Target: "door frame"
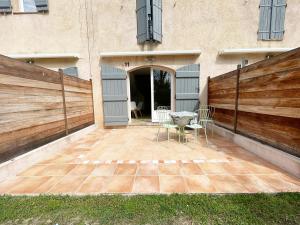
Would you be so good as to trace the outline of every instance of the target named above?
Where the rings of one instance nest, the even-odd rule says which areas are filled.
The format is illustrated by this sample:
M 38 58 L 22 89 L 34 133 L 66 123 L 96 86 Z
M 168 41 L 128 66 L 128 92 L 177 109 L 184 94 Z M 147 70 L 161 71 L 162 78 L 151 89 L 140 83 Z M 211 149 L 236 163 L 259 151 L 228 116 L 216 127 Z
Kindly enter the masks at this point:
M 175 85 L 175 80 L 176 72 L 163 68 L 162 68 L 159 66 L 146 66 L 142 67 L 141 67 L 134 70 L 127 71 L 127 83 L 128 107 L 129 123 L 133 122 L 132 121 L 131 112 L 131 99 L 130 80 L 130 73 L 141 68 L 145 68 L 145 67 L 150 68 L 150 75 L 151 95 L 151 119 L 153 123 L 154 107 L 154 87 L 153 70 L 156 69 L 167 71 L 171 76 L 171 111 L 175 111 L 175 101 L 176 103 L 175 95 L 176 91 L 175 90 L 176 86 Z
M 151 79 L 150 77 L 151 87 L 151 118 L 152 122 L 157 122 L 159 121 L 155 118 L 154 101 L 154 77 L 153 73 L 154 69 L 157 69 L 162 70 L 162 69 L 154 67 L 151 67 L 150 69 L 150 73 Z M 170 82 L 171 88 L 170 98 L 171 102 L 170 104 L 171 108 L 170 111 L 175 111 L 175 101 L 176 103 L 175 94 L 175 73 L 173 73 L 169 71 L 166 71 L 170 74 L 171 78 L 171 84 Z M 165 71 L 164 69 L 163 71 Z

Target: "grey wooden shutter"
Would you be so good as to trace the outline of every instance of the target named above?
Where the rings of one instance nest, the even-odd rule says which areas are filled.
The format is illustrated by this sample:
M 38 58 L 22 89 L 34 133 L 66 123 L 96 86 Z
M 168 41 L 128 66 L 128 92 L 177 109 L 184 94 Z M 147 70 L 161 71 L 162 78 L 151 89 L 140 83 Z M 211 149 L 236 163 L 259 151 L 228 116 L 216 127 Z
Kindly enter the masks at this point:
M 284 31 L 284 26 L 286 7 L 286 0 L 273 0 L 272 12 L 271 29 L 271 39 L 274 40 L 281 40 L 283 39 Z
M 35 4 L 38 12 L 47 11 L 48 11 L 48 0 L 35 0 Z
M 148 14 L 150 9 L 149 4 L 149 0 L 136 0 L 136 7 L 137 25 L 137 40 L 140 45 L 148 40 L 149 40 L 150 36 L 148 26 L 149 26 L 148 21 Z M 151 12 L 150 13 L 151 15 Z
M 176 111 L 194 111 L 198 109 L 199 105 L 199 87 L 200 69 L 200 65 L 198 64 L 190 64 L 192 65 L 188 65 L 181 68 L 176 71 Z
M 269 40 L 270 38 L 271 19 L 272 13 L 272 0 L 261 0 L 260 3 L 260 15 L 259 22 L 258 39 L 261 40 Z
M 153 0 L 153 13 L 152 17 L 153 21 L 153 40 L 160 42 L 162 42 L 162 0 Z
M 78 77 L 78 68 L 76 67 L 71 67 L 63 69 L 63 73 L 68 75 Z
M 0 0 L 0 13 L 8 13 L 12 12 L 12 10 L 11 1 L 9 0 Z
M 126 81 L 127 75 L 125 70 L 120 69 L 107 65 L 102 65 L 101 68 L 102 87 L 103 103 L 104 121 L 104 125 L 107 126 L 128 125 L 128 116 L 127 93 L 127 83 Z

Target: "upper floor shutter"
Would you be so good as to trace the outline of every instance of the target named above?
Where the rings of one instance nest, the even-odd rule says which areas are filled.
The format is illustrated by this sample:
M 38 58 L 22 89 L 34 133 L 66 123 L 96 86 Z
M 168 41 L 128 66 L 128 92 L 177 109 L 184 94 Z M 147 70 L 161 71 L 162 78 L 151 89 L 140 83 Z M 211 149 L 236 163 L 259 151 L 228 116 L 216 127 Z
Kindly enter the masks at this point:
M 272 13 L 272 0 L 261 0 L 260 3 L 260 15 L 259 22 L 258 39 L 261 40 L 269 40 L 270 38 L 271 17 Z
M 78 77 L 78 68 L 76 67 L 71 67 L 63 69 L 63 73 L 68 75 Z
M 148 22 L 148 18 L 149 4 L 147 5 L 147 1 L 149 3 L 149 0 L 136 0 L 136 6 L 137 24 L 137 39 L 139 44 L 143 43 L 148 40 L 150 38 L 148 26 L 149 26 Z
M 48 11 L 48 0 L 35 0 L 36 7 L 38 12 L 47 11 Z
M 153 26 L 153 40 L 160 42 L 162 41 L 162 0 L 153 0 L 153 12 L 152 16 Z
M 9 0 L 0 0 L 0 13 L 8 13 L 12 12 L 12 10 L 11 1 Z
M 284 32 L 284 28 L 285 14 L 287 3 L 286 5 L 286 0 L 273 0 L 272 12 L 271 29 L 271 39 L 274 40 L 282 40 L 283 38 Z
M 162 40 L 162 0 L 136 0 L 136 4 L 137 24 L 137 39 L 139 44 L 141 44 L 147 41 L 154 41 L 161 42 Z

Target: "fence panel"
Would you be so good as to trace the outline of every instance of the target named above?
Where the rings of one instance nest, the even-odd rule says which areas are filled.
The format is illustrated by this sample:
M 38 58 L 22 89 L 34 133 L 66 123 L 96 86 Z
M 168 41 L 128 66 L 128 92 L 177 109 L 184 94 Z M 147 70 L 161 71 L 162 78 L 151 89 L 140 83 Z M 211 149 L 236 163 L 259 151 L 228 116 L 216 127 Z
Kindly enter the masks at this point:
M 274 57 L 270 59 L 261 61 L 243 68 L 240 71 L 238 90 L 238 98 L 233 104 L 237 104 L 237 125 L 236 132 L 255 139 L 281 149 L 294 155 L 300 156 L 300 47 L 291 51 Z M 217 111 L 223 109 L 222 105 L 227 103 L 228 99 L 224 96 L 220 95 L 217 104 L 214 104 L 217 93 L 223 93 L 223 87 L 218 88 L 218 77 L 209 80 L 209 103 L 217 107 Z M 221 120 L 217 114 L 215 118 L 217 124 L 219 124 L 228 117 L 224 116 Z M 221 76 L 224 82 L 231 78 L 229 73 Z M 227 119 L 227 128 L 234 126 L 234 122 Z M 231 98 L 233 96 L 234 90 L 232 90 Z M 237 70 L 230 72 L 237 73 Z M 224 87 L 229 84 L 223 84 Z
M 70 132 L 93 123 L 91 82 L 67 76 L 63 76 L 57 72 L 25 63 L 0 55 L 0 151 L 0 161 L 4 161 L 12 157 L 49 142 L 61 137 L 66 134 L 63 99 L 62 84 L 62 77 L 66 83 L 65 92 L 67 109 L 71 127 Z M 84 95 L 84 102 L 80 95 Z
M 227 73 L 217 77 L 210 79 L 208 83 L 208 104 L 214 106 L 216 109 L 214 116 L 217 124 L 233 131 L 234 127 L 234 113 L 235 105 L 236 87 L 237 71 L 233 71 L 228 73 Z

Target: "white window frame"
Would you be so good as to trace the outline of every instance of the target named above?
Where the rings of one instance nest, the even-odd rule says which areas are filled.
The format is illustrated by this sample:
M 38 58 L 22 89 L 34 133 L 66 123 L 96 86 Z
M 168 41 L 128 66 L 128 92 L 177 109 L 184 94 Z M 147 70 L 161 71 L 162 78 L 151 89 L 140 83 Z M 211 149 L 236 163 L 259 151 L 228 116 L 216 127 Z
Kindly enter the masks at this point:
M 19 0 L 19 10 L 22 12 L 24 12 L 24 0 Z

